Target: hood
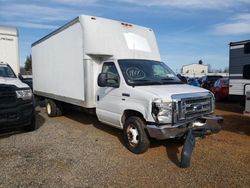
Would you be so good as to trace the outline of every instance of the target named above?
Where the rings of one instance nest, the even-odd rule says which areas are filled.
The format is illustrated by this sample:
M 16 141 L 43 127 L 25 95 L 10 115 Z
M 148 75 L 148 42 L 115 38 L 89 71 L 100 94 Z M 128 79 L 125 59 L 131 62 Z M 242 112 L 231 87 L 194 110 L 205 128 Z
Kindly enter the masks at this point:
M 182 94 L 201 93 L 207 93 L 211 92 L 207 90 L 202 88 L 196 87 L 190 85 L 184 84 L 178 84 L 174 85 L 162 85 L 140 86 L 136 86 L 136 89 L 141 91 L 145 94 L 147 93 L 152 95 L 157 98 L 157 97 L 162 98 L 166 98 L 170 99 L 172 95 Z
M 10 78 L 0 77 L 0 84 L 11 85 L 13 85 L 19 88 L 27 88 L 30 87 L 26 84 L 22 82 L 17 78 Z

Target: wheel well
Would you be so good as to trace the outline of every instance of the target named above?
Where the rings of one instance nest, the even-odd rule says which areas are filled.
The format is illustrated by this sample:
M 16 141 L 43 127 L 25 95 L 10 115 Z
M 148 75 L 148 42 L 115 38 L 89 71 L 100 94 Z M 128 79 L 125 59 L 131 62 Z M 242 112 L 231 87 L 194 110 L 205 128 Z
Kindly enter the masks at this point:
M 145 120 L 143 115 L 139 112 L 134 110 L 125 110 L 123 114 L 122 119 L 121 120 L 123 125 L 125 123 L 126 119 L 132 116 L 136 116 L 141 118 L 145 123 L 147 121 Z

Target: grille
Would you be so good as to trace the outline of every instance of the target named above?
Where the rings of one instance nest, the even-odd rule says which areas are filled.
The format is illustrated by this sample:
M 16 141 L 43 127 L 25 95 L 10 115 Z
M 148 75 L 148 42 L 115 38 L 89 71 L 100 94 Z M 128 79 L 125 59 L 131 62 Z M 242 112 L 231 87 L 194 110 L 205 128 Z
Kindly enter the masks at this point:
M 180 121 L 188 120 L 196 118 L 209 113 L 212 111 L 212 101 L 211 97 L 204 97 L 200 98 L 185 98 L 178 101 L 178 115 L 177 120 Z
M 16 95 L 15 91 L 12 87 L 8 86 L 1 86 L 0 84 L 0 107 L 4 107 L 9 106 L 16 102 Z

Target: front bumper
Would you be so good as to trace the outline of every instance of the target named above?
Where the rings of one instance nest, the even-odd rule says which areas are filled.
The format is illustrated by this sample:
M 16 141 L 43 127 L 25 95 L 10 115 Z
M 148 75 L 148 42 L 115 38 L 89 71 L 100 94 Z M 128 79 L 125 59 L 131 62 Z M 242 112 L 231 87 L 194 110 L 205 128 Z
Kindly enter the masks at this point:
M 32 101 L 30 101 L 30 102 L 18 104 L 14 106 L 0 109 L 0 130 L 4 130 L 13 128 L 24 127 L 30 125 L 34 116 L 34 107 Z
M 216 133 L 220 131 L 221 129 L 221 125 L 223 122 L 223 118 L 219 116 L 211 115 L 206 115 L 208 116 L 204 116 L 198 120 L 202 123 L 198 127 L 194 120 L 194 122 L 185 123 L 185 124 L 170 126 L 172 125 L 159 125 L 161 126 L 155 125 L 146 125 L 146 128 L 150 137 L 160 140 L 162 140 L 172 138 L 181 137 L 186 134 L 189 129 L 192 129 L 197 135 L 201 136 L 206 134 L 210 132 L 212 133 Z

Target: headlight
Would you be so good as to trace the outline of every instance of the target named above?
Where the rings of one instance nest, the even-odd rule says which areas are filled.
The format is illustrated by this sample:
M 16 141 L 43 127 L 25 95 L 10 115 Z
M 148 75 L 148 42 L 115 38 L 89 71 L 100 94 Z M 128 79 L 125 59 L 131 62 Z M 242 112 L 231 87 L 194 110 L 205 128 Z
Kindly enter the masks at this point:
M 27 89 L 23 90 L 17 90 L 16 92 L 17 98 L 20 98 L 24 100 L 27 100 L 32 98 L 32 91 L 30 89 Z
M 164 102 L 160 99 L 155 99 L 152 103 L 152 115 L 154 119 L 157 123 L 172 123 L 172 109 L 173 103 L 171 102 Z

